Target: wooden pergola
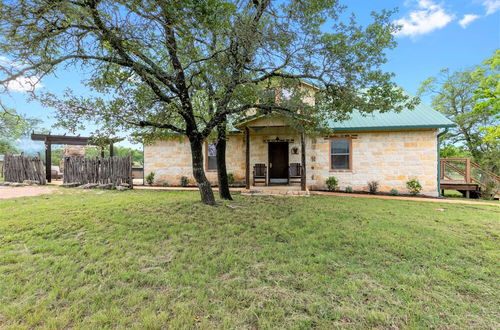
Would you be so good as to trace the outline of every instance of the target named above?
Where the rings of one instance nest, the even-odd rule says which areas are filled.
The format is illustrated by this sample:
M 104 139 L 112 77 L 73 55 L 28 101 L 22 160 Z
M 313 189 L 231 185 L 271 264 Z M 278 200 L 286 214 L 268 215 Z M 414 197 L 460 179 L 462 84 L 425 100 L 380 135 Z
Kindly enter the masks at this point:
M 88 145 L 99 146 L 104 144 L 109 145 L 110 156 L 113 157 L 113 143 L 123 139 L 106 139 L 103 141 L 102 139 L 97 143 L 96 138 L 92 137 L 72 136 L 62 135 L 40 134 L 32 133 L 31 135 L 31 140 L 36 141 L 43 141 L 45 144 L 45 162 L 46 178 L 48 182 L 51 182 L 51 148 L 52 144 L 75 145 L 80 145 L 84 146 Z M 104 149 L 101 149 L 101 157 L 104 157 Z

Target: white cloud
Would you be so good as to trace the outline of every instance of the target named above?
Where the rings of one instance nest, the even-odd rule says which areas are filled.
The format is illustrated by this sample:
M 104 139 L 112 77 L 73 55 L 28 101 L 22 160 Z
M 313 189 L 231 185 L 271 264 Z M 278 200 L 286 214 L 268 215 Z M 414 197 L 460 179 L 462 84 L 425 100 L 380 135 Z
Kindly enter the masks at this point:
M 7 90 L 17 92 L 30 92 L 40 88 L 44 87 L 42 83 L 40 83 L 38 78 L 36 77 L 28 77 L 22 76 L 14 80 L 7 82 L 5 86 Z
M 483 2 L 483 6 L 485 7 L 486 11 L 486 15 L 490 15 L 493 14 L 499 10 L 500 10 L 500 0 L 487 0 Z
M 453 20 L 454 16 L 446 12 L 442 5 L 435 4 L 432 0 L 418 0 L 417 9 L 410 12 L 404 17 L 395 21 L 395 24 L 401 25 L 401 30 L 396 34 L 399 36 L 407 36 L 414 37 L 432 32 L 434 30 L 443 28 Z
M 36 76 L 32 76 L 28 77 L 24 76 L 21 76 L 16 79 L 5 83 L 3 85 L 6 90 L 16 92 L 30 92 L 43 87 L 45 86 L 40 82 L 40 79 Z M 4 56 L 0 56 L 0 66 L 4 72 L 8 73 L 14 68 L 19 68 L 23 66 L 18 62 L 12 61 Z
M 4 56 L 0 56 L 0 66 L 17 67 L 21 67 L 21 64 L 10 60 L 6 57 Z
M 471 14 L 467 14 L 463 16 L 463 17 L 459 22 L 460 26 L 465 29 L 471 23 L 481 17 L 479 15 Z

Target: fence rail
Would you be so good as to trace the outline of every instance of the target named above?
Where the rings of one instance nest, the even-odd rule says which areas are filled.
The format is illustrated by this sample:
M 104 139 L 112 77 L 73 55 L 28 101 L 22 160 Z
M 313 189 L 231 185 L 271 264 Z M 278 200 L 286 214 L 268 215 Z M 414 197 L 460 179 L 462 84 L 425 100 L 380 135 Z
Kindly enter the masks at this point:
M 125 157 L 93 158 L 88 158 L 77 156 L 64 156 L 63 183 L 73 183 L 77 182 L 81 184 L 91 183 L 120 185 L 124 183 L 128 184 L 131 189 L 133 184 L 132 171 L 132 160 L 130 156 Z
M 442 158 L 440 165 L 440 181 L 442 189 L 455 189 L 463 193 L 466 197 L 475 196 L 489 196 L 496 197 L 500 192 L 500 177 L 492 172 L 481 168 L 479 164 L 472 162 L 470 158 Z
M 490 181 L 496 184 L 500 184 L 500 177 L 493 173 L 480 167 L 477 163 L 471 161 L 470 158 L 443 158 L 441 161 L 441 181 L 444 182 L 454 183 L 477 184 L 483 186 L 487 185 Z
M 39 184 L 46 185 L 45 168 L 42 160 L 40 155 L 33 157 L 27 157 L 23 154 L 17 155 L 6 154 L 4 160 L 3 172 L 4 180 L 10 182 L 14 182 L 23 183 L 24 180 L 38 181 Z

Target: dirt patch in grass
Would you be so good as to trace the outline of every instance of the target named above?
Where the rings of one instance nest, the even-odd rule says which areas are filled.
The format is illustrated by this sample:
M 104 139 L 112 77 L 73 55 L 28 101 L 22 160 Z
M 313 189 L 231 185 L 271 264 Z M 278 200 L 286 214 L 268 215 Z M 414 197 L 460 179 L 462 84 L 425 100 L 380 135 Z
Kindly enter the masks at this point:
M 7 186 L 0 186 L 0 199 L 23 197 L 37 196 L 44 194 L 49 194 L 53 193 L 59 189 L 54 187 L 38 186 L 11 187 Z

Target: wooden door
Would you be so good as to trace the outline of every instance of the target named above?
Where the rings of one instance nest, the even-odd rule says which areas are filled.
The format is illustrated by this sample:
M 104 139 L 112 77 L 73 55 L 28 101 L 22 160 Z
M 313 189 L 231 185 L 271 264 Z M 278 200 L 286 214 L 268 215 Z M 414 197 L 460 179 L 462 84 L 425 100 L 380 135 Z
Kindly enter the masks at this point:
M 269 171 L 269 175 L 270 183 L 273 183 L 271 179 L 281 179 L 278 183 L 286 183 L 288 179 L 288 142 L 268 142 L 269 154 L 269 165 L 268 163 Z M 286 181 L 282 180 L 286 178 Z

